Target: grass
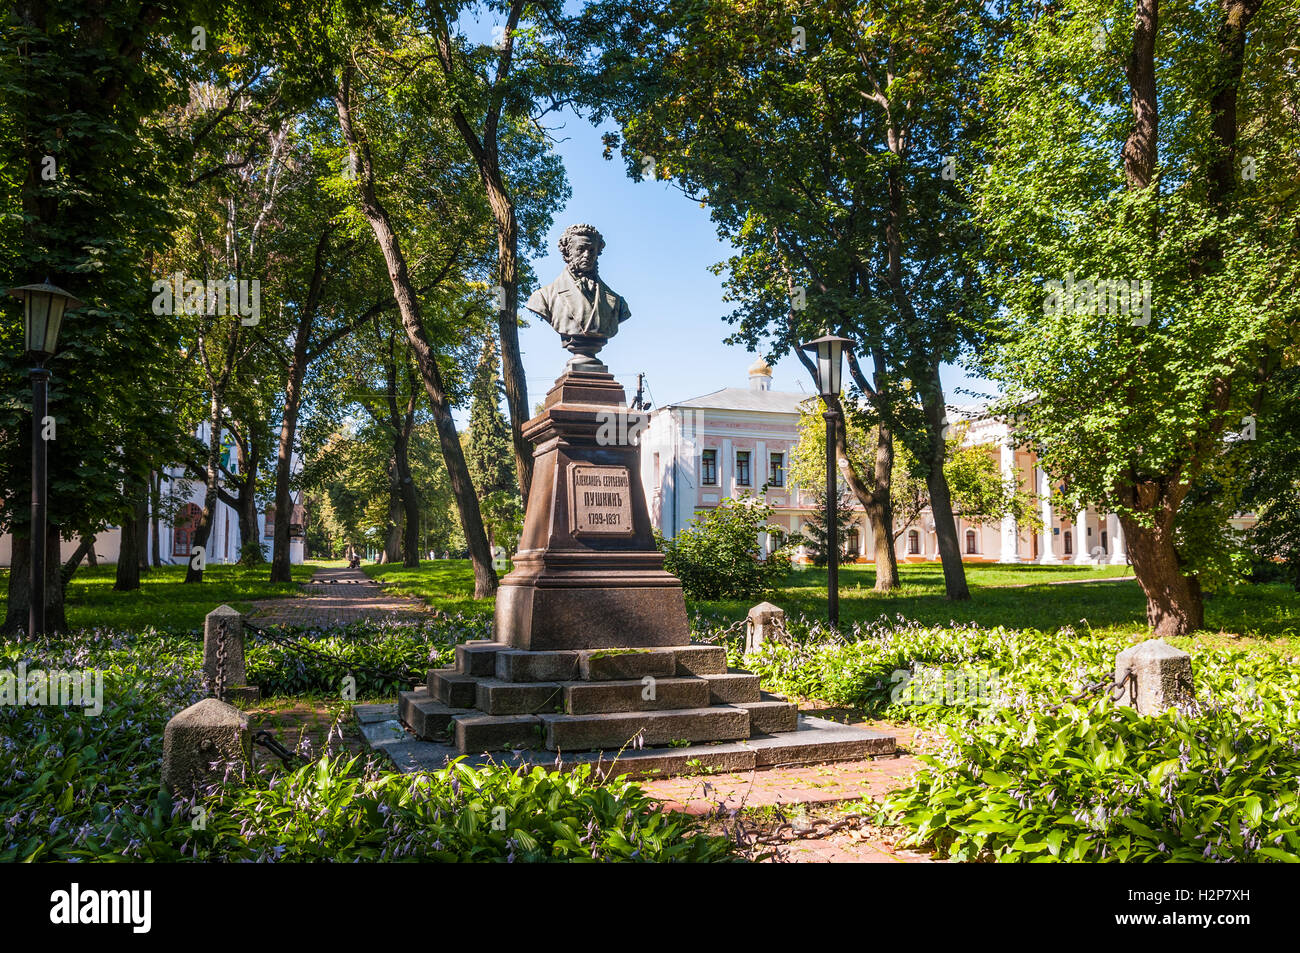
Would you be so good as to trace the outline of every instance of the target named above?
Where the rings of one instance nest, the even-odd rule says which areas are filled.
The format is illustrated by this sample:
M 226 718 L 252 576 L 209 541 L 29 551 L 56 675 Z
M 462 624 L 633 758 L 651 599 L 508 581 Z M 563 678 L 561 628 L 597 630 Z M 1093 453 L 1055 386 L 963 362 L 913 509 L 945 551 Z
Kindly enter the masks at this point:
M 383 564 L 363 563 L 362 570 L 367 576 L 382 583 L 396 592 L 421 599 L 433 607 L 452 613 L 461 613 L 467 616 L 491 616 L 494 610 L 494 599 L 474 600 L 473 595 L 474 584 L 471 563 L 467 560 L 422 560 L 418 568 L 406 568 L 399 564 Z
M 141 575 L 141 588 L 135 591 L 121 592 L 113 590 L 116 566 L 81 567 L 69 583 L 65 596 L 65 609 L 69 628 L 108 627 L 134 631 L 149 626 L 177 631 L 201 629 L 206 614 L 223 603 L 246 613 L 254 600 L 299 595 L 298 583 L 308 580 L 317 567 L 312 564 L 292 566 L 294 584 L 269 583 L 269 564 L 248 568 L 230 565 L 207 566 L 202 584 L 184 584 L 186 566 L 161 566 Z M 0 613 L 4 612 L 9 570 L 3 568 L 0 572 Z
M 852 565 L 840 568 L 841 623 L 847 625 L 900 615 L 927 625 L 947 625 L 953 622 L 1053 631 L 1065 626 L 1132 635 L 1146 633 L 1146 602 L 1136 581 L 1115 578 L 1133 573 L 1129 566 L 1062 566 L 966 564 L 966 577 L 973 597 L 967 602 L 950 602 L 945 598 L 941 565 L 934 563 L 900 565 L 901 588 L 885 594 L 874 592 L 875 572 L 871 565 Z M 1252 584 L 1206 596 L 1207 632 L 1200 637 L 1203 641 L 1234 636 L 1270 641 L 1300 637 L 1300 593 L 1280 584 Z M 492 600 L 473 601 L 473 579 L 468 560 L 423 561 L 419 569 L 372 565 L 363 566 L 366 574 L 436 607 L 468 614 L 491 614 Z M 776 593 L 766 597 L 792 615 L 824 618 L 826 607 L 826 573 L 824 569 L 792 570 Z M 688 609 L 729 620 L 743 619 L 757 599 L 688 601 Z

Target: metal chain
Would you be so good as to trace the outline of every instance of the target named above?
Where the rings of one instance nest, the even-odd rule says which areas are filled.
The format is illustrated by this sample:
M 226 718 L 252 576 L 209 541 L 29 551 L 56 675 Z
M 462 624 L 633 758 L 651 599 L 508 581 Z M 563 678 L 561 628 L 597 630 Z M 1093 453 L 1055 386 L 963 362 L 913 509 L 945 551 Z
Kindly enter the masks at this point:
M 1054 705 L 1047 707 L 1044 711 L 1048 713 L 1055 713 L 1066 704 L 1079 703 L 1092 696 L 1098 696 L 1105 692 L 1110 692 L 1112 701 L 1118 701 L 1114 693 L 1128 687 L 1130 704 L 1134 704 L 1136 700 L 1136 680 L 1134 670 L 1130 667 L 1118 682 L 1110 682 L 1103 680 L 1089 683 L 1077 694 L 1069 697 Z
M 212 687 L 213 695 L 219 700 L 225 701 L 226 691 L 226 652 L 225 625 L 224 621 L 217 624 L 216 667 Z
M 243 624 L 245 628 L 289 650 L 309 655 L 321 660 L 342 666 L 350 671 L 354 670 L 369 674 L 382 680 L 404 683 L 420 682 L 422 678 L 419 674 L 410 672 L 403 674 L 344 660 L 308 645 L 302 644 L 302 636 L 295 640 L 244 620 Z
M 261 728 L 254 731 L 251 739 L 253 743 L 265 748 L 281 760 L 285 767 L 292 770 L 297 762 L 302 760 L 298 755 L 283 746 L 268 729 Z

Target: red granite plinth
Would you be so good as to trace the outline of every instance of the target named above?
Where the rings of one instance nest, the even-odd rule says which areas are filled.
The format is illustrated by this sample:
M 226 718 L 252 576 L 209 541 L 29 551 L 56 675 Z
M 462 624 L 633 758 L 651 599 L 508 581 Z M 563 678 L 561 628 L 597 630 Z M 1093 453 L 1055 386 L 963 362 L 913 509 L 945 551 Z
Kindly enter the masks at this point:
M 548 393 L 541 413 L 526 424 L 523 433 L 535 446 L 534 474 L 523 532 L 513 571 L 502 580 L 496 603 L 495 629 L 497 641 L 525 650 L 564 650 L 685 645 L 690 637 L 681 583 L 663 569 L 663 558 L 655 546 L 641 479 L 638 434 L 644 431 L 649 414 L 627 410 L 625 392 L 609 373 L 565 373 Z M 592 531 L 580 525 L 572 471 L 575 466 L 623 468 L 628 473 L 629 523 L 615 532 Z

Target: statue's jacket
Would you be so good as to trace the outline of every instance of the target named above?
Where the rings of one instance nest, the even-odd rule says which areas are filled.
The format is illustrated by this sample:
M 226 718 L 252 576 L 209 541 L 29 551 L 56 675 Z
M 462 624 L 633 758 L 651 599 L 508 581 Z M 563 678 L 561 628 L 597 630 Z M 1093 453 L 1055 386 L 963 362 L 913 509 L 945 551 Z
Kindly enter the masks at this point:
M 577 335 L 611 337 L 617 333 L 618 325 L 630 317 L 630 311 L 626 300 L 611 289 L 598 276 L 595 294 L 591 295 L 580 288 L 567 268 L 553 282 L 535 291 L 527 301 L 526 307 L 544 318 L 561 335 Z

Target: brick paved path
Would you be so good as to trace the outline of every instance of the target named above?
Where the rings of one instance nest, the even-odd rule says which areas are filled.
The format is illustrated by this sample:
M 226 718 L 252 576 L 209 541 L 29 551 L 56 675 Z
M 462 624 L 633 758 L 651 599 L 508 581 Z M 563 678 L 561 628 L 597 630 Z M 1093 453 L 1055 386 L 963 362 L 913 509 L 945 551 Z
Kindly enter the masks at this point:
M 906 753 L 899 756 L 739 773 L 658 779 L 638 782 L 652 795 L 665 803 L 666 808 L 704 816 L 714 809 L 754 808 L 781 804 L 791 816 L 804 812 L 834 818 L 825 809 L 838 803 L 869 798 L 878 801 L 889 792 L 906 785 L 920 764 L 916 757 Z M 781 847 L 773 860 L 787 862 L 927 863 L 932 861 L 926 854 L 898 849 L 877 829 L 867 828 L 847 829 L 821 839 L 795 840 Z M 909 748 L 914 731 L 890 725 L 889 730 L 899 735 L 900 744 Z
M 407 597 L 385 593 L 381 587 L 358 569 L 340 568 L 325 568 L 317 571 L 303 588 L 304 596 L 266 600 L 254 603 L 250 621 L 260 624 L 279 625 L 324 626 L 340 625 L 360 619 L 386 617 L 394 614 L 408 616 L 428 611 L 423 603 Z

